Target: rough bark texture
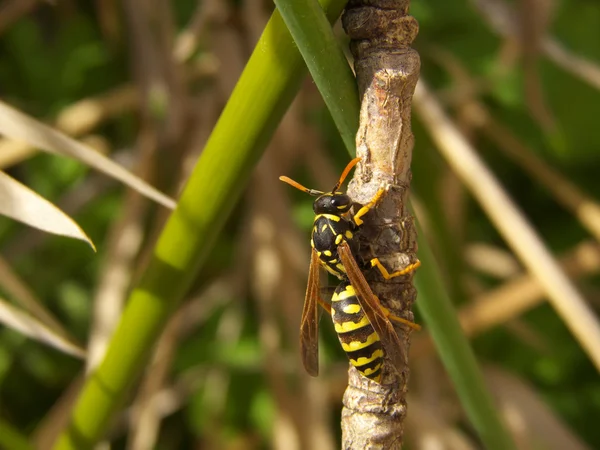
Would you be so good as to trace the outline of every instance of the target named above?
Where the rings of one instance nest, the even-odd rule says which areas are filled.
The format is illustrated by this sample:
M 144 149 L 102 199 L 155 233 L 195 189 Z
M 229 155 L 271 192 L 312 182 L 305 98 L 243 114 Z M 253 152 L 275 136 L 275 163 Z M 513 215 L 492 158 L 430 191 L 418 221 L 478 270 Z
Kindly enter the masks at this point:
M 361 234 L 361 252 L 366 261 L 377 255 L 389 271 L 402 269 L 416 260 L 416 231 L 407 204 L 411 177 L 410 166 L 414 139 L 411 130 L 411 100 L 418 78 L 420 63 L 418 53 L 409 47 L 419 30 L 415 19 L 408 15 L 409 0 L 350 0 L 342 19 L 344 28 L 352 40 L 351 49 L 355 59 L 355 68 L 362 100 L 359 130 L 357 136 L 357 156 L 362 158 L 347 193 L 358 203 L 366 204 L 381 186 L 388 186 L 389 190 L 375 211 L 367 215 Z M 349 374 L 349 385 L 344 397 L 344 408 L 342 414 L 342 449 L 401 449 L 404 418 L 406 414 L 406 394 L 409 371 L 407 366 L 395 368 L 386 364 L 381 385 L 364 378 L 351 366 Z M 375 269 L 366 274 L 373 291 L 394 314 L 413 320 L 411 309 L 416 297 L 411 274 L 385 282 Z M 409 347 L 409 331 L 402 327 L 396 327 L 406 355 Z

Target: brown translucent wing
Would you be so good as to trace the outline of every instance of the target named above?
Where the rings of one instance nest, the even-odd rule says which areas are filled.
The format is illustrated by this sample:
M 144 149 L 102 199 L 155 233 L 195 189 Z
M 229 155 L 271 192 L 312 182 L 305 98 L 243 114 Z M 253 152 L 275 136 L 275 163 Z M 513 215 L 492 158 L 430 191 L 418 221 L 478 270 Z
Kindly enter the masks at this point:
M 300 330 L 300 345 L 303 364 L 307 372 L 312 376 L 317 376 L 319 371 L 318 360 L 318 311 L 319 285 L 319 273 L 320 267 L 319 262 L 319 258 L 315 250 L 312 249 L 307 288 L 302 315 Z
M 380 303 L 373 293 L 369 285 L 357 264 L 346 241 L 343 241 L 337 248 L 339 256 L 348 276 L 350 282 L 356 291 L 358 300 L 375 331 L 379 336 L 386 354 L 396 368 L 400 369 L 404 366 L 406 361 L 402 345 L 393 326 L 382 308 Z

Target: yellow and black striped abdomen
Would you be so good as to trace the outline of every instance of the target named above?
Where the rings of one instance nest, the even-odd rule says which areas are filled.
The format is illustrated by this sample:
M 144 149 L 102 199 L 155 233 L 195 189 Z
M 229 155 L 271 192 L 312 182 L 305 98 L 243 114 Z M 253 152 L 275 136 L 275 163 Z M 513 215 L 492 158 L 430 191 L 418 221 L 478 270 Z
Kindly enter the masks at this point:
M 348 281 L 344 281 L 338 287 L 332 297 L 332 319 L 342 347 L 348 356 L 351 362 L 362 375 L 379 383 L 381 379 L 381 370 L 383 362 L 383 349 L 379 337 L 373 328 L 358 301 L 353 287 Z

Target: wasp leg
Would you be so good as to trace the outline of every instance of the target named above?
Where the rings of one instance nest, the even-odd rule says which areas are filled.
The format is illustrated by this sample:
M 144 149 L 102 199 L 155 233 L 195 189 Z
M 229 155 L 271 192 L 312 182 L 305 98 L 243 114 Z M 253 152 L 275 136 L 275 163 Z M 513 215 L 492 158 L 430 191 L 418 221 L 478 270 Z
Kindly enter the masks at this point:
M 378 258 L 373 258 L 370 262 L 372 267 L 377 267 L 383 277 L 387 280 L 399 276 L 407 274 L 413 271 L 418 268 L 422 264 L 419 260 L 403 269 L 390 274 L 386 268 L 382 264 Z
M 332 311 L 331 305 L 327 303 L 321 299 L 319 297 L 318 302 L 321 306 L 322 307 L 326 310 L 329 315 L 331 315 L 331 309 Z
M 362 225 L 364 221 L 360 218 L 363 216 L 372 208 L 379 202 L 386 190 L 385 188 L 380 188 L 370 202 L 359 209 L 359 210 L 353 217 L 354 223 L 358 226 Z
M 419 331 L 421 330 L 421 326 L 407 319 L 397 316 L 393 314 L 386 308 L 381 305 L 381 307 L 387 318 L 391 321 L 405 325 L 415 330 Z

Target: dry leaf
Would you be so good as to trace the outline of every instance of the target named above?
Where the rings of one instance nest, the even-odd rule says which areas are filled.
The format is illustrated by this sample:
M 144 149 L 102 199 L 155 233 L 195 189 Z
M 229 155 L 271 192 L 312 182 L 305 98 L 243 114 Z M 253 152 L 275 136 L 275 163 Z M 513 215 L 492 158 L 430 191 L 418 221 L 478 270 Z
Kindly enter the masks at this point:
M 36 319 L 30 316 L 11 305 L 4 299 L 0 298 L 0 322 L 12 329 L 26 336 L 55 348 L 67 354 L 75 356 L 79 358 L 85 358 L 85 350 L 48 328 Z
M 48 152 L 72 157 L 124 183 L 149 198 L 173 210 L 176 204 L 174 200 L 154 188 L 116 163 L 84 144 L 52 128 L 0 101 L 0 132 L 9 138 L 25 142 Z
M 31 226 L 47 232 L 74 238 L 86 241 L 95 249 L 93 242 L 74 221 L 51 203 L 0 170 L 0 214 L 7 216 Z

